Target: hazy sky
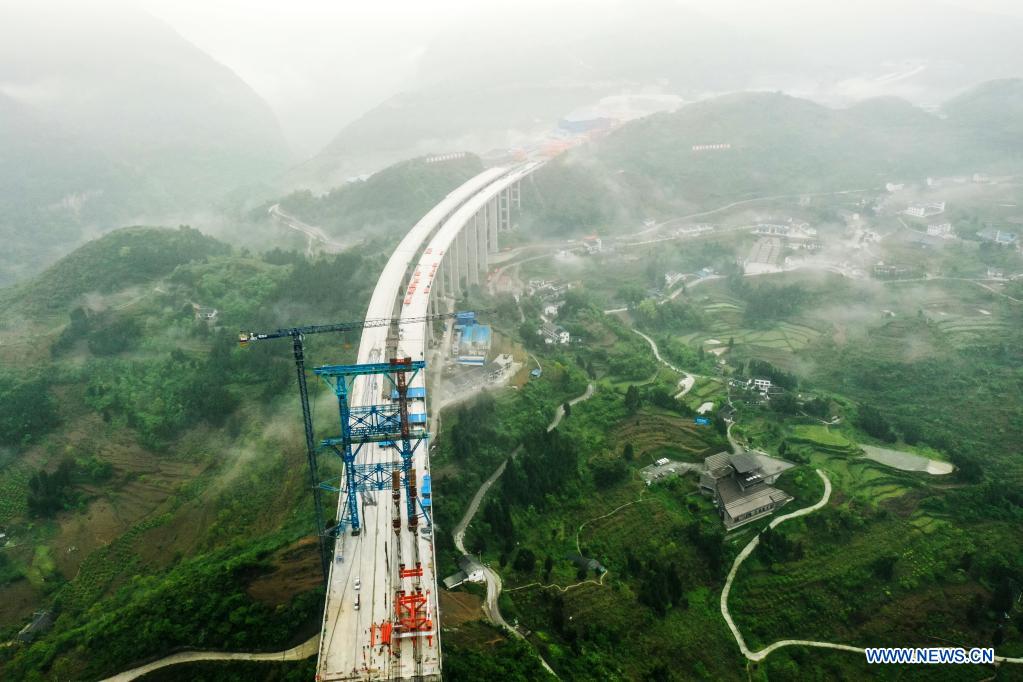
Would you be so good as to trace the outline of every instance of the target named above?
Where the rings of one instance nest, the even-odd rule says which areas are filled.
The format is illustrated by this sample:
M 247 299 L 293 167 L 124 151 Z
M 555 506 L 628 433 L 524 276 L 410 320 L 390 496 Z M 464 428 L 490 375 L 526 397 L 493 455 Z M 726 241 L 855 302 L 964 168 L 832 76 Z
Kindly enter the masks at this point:
M 277 114 L 293 147 L 300 155 L 316 152 L 346 123 L 412 81 L 417 58 L 439 32 L 456 24 L 484 25 L 490 30 L 528 30 L 531 23 L 551 21 L 551 6 L 576 5 L 580 22 L 616 0 L 315 0 L 135 0 L 153 14 L 167 22 L 184 37 L 232 69 L 266 99 Z M 882 14 L 899 1 L 883 0 L 677 0 L 681 5 L 730 23 L 765 28 L 774 24 L 797 25 L 802 21 L 819 30 L 828 17 L 846 11 Z M 1020 0 L 957 0 L 957 5 L 1023 17 Z M 940 2 L 933 0 L 935 11 L 940 11 Z
M 327 142 L 344 124 L 393 93 L 412 77 L 417 57 L 440 28 L 456 18 L 471 3 L 466 0 L 377 0 L 373 2 L 306 0 L 140 0 L 148 10 L 174 27 L 181 35 L 235 71 L 269 102 L 281 120 L 290 141 L 299 153 L 312 153 Z

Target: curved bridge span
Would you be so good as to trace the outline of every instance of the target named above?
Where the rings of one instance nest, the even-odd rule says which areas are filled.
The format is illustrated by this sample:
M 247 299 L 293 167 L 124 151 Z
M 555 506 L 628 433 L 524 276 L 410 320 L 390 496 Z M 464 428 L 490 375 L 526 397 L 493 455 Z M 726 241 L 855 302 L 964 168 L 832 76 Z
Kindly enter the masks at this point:
M 363 531 L 356 537 L 347 532 L 337 538 L 331 564 L 317 666 L 317 680 L 441 680 L 440 624 L 433 533 L 410 531 L 403 523 L 398 533 L 393 532 L 390 498 L 383 493 L 361 493 L 359 505 Z M 414 310 L 435 311 L 464 284 L 476 284 L 488 267 L 490 254 L 497 252 L 499 233 L 511 227 L 511 209 L 520 203 L 519 181 L 541 164 L 530 163 L 520 166 L 487 169 L 449 194 L 411 228 L 387 261 L 371 297 L 366 319 L 415 316 Z M 398 565 L 421 566 L 423 574 L 414 578 L 425 596 L 425 612 L 433 623 L 433 632 L 413 637 L 392 637 L 390 646 L 381 644 L 381 632 L 390 632 L 389 622 L 395 620 L 395 591 L 402 586 Z M 357 360 L 359 364 L 386 362 L 393 355 L 421 360 L 426 356 L 429 324 L 402 324 L 396 347 L 385 326 L 363 329 Z M 389 383 L 381 376 L 357 376 L 350 397 L 351 406 L 367 406 L 391 400 Z M 390 464 L 397 459 L 393 448 L 367 444 L 359 453 L 359 464 Z M 412 462 L 418 482 L 430 472 L 428 447 L 419 447 Z M 424 372 L 417 372 L 409 386 L 425 390 Z M 425 420 L 426 400 L 414 408 Z

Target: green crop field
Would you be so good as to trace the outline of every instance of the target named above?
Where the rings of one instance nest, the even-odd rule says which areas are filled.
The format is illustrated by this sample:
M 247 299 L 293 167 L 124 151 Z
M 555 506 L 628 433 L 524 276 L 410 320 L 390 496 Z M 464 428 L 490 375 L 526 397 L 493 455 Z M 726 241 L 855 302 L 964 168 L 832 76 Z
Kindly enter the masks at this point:
M 791 428 L 791 439 L 798 442 L 802 441 L 812 445 L 818 445 L 826 449 L 849 449 L 852 445 L 851 441 L 840 432 L 823 425 L 797 425 Z

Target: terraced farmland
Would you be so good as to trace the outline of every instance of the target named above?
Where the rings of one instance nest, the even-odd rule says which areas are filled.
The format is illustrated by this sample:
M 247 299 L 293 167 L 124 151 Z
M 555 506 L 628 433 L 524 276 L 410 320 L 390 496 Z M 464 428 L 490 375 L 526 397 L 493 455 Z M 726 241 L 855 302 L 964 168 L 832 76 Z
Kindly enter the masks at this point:
M 753 329 L 744 325 L 743 315 L 746 304 L 741 300 L 720 292 L 714 292 L 713 296 L 705 296 L 699 303 L 707 324 L 704 329 L 681 336 L 681 341 L 693 346 L 703 346 L 707 351 L 726 343 L 731 339 L 736 346 L 743 347 L 770 360 L 785 363 L 786 356 L 805 348 L 831 329 L 829 323 L 811 319 L 797 319 L 780 322 L 767 329 Z
M 666 413 L 641 414 L 622 422 L 612 435 L 616 442 L 614 446 L 618 452 L 626 443 L 632 443 L 637 455 L 649 451 L 657 450 L 660 456 L 671 456 L 688 461 L 700 461 L 705 457 L 721 449 L 716 442 L 717 438 L 716 433 L 710 427 L 694 425 L 693 420 Z
M 11 519 L 27 514 L 27 507 L 28 480 L 31 476 L 31 469 L 22 462 L 9 464 L 0 474 L 0 524 L 8 523 Z
M 842 433 L 822 425 L 797 425 L 792 427 L 792 432 L 789 438 L 792 443 L 808 445 L 823 451 L 839 454 L 858 454 L 858 447 Z
M 952 315 L 942 315 L 932 319 L 937 327 L 954 345 L 965 346 L 989 343 L 999 338 L 1004 338 L 1010 332 L 1010 326 L 1005 318 L 993 314 L 985 315 L 978 311 L 976 316 Z

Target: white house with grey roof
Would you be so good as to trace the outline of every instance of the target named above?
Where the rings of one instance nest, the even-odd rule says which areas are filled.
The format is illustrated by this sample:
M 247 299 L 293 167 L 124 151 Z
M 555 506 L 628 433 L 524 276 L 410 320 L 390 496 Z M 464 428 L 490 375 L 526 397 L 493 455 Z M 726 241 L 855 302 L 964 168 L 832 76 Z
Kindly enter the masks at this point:
M 479 583 L 485 581 L 484 567 L 473 556 L 469 555 L 463 555 L 458 560 L 458 564 L 461 570 L 443 580 L 445 587 L 450 590 L 466 582 L 474 582 Z
M 767 475 L 755 456 L 745 453 L 737 454 L 722 452 L 705 459 L 704 469 L 701 473 L 699 485 L 702 493 L 713 497 L 726 530 L 730 530 L 770 514 L 794 498 L 771 485 L 779 474 Z

